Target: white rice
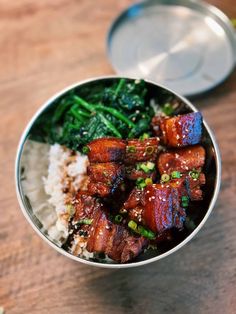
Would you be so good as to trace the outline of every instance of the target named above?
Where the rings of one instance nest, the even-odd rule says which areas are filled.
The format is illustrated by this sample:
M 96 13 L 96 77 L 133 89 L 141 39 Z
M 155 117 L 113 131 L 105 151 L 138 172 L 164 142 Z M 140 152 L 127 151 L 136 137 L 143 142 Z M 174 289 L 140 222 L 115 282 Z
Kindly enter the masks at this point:
M 31 141 L 27 141 L 25 145 L 21 165 L 25 168 L 24 175 L 25 179 L 22 182 L 23 189 L 29 200 L 34 214 L 42 224 L 44 229 L 47 233 L 53 242 L 62 245 L 68 236 L 68 222 L 71 214 L 68 208 L 73 192 L 86 187 L 88 159 L 87 156 L 82 155 L 78 152 L 74 152 L 67 148 L 58 144 L 50 145 Z M 84 237 L 76 236 L 72 245 L 71 252 L 76 255 L 87 258 L 93 257 L 93 253 L 89 253 L 86 249 L 86 241 Z M 64 191 L 65 187 L 70 189 L 70 191 Z

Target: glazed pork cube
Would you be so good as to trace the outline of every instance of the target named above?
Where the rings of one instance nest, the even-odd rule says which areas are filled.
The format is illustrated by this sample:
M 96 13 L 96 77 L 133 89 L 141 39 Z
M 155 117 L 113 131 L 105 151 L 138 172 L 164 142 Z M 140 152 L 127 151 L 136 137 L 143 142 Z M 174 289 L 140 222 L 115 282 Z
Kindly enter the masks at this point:
M 73 222 L 74 223 L 76 223 L 81 220 L 89 218 L 90 219 L 93 215 L 94 212 L 101 206 L 96 198 L 90 195 L 89 194 L 89 193 L 85 191 L 81 191 L 77 193 L 72 202 L 72 205 L 74 209 Z
M 191 175 L 186 176 L 185 181 L 186 179 L 186 187 L 189 198 L 193 201 L 198 201 L 203 199 L 203 192 L 200 187 L 206 183 L 205 175 L 202 173 L 200 173 L 198 178 L 196 179 L 192 178 Z
M 91 226 L 90 233 L 88 239 L 87 246 L 87 250 L 90 252 L 104 253 L 114 260 L 122 263 L 127 262 L 139 255 L 148 244 L 148 240 L 142 237 L 136 236 L 131 236 L 128 231 L 124 226 L 112 223 L 109 219 L 105 211 L 98 211 L 95 215 Z
M 116 138 L 100 138 L 92 141 L 88 144 L 87 145 L 87 151 L 88 157 L 90 162 L 99 162 L 101 163 L 106 162 L 123 161 L 125 154 L 126 147 L 126 143 L 124 140 Z
M 198 145 L 194 146 L 192 146 L 184 148 L 176 149 L 170 151 L 164 152 L 159 155 L 157 166 L 160 173 L 161 174 L 165 173 L 170 174 L 174 171 L 178 171 L 182 173 L 188 172 L 189 171 L 193 169 L 200 169 L 204 166 L 205 160 L 205 150 L 202 146 Z
M 191 201 L 198 201 L 203 199 L 203 191 L 201 190 L 201 186 L 205 184 L 205 175 L 202 173 L 198 173 L 198 178 L 193 178 L 192 179 L 191 174 L 185 174 L 180 177 L 182 178 L 177 179 L 173 179 L 168 182 L 169 183 L 163 184 L 166 186 L 170 186 L 174 188 L 178 188 L 179 193 L 181 197 L 183 196 L 187 196 L 189 197 Z
M 119 185 L 123 180 L 124 176 L 124 166 L 120 164 L 112 162 L 109 162 L 105 163 L 95 163 L 91 164 L 88 168 L 89 181 L 88 186 L 88 191 L 93 195 L 97 195 L 103 197 L 104 197 L 115 191 Z
M 111 185 L 115 183 L 116 181 L 120 181 L 123 179 L 124 175 L 124 166 L 118 163 L 110 162 L 106 162 L 108 163 L 94 163 L 89 165 L 91 166 L 88 166 L 87 172 L 91 181 L 96 182 L 101 182 L 105 184 Z
M 148 161 L 155 161 L 157 157 L 158 151 L 159 138 L 157 137 L 153 137 L 155 138 L 142 139 L 144 140 L 138 139 L 134 139 L 128 140 L 126 148 L 125 163 L 128 164 L 132 164 L 137 162 Z
M 108 185 L 101 182 L 89 182 L 87 187 L 89 194 L 100 197 L 105 197 L 109 196 L 112 192 L 112 187 Z
M 137 189 L 139 188 L 134 188 L 131 192 L 127 200 L 124 204 L 124 208 L 127 209 L 132 209 L 136 207 L 140 204 L 142 203 L 143 197 L 143 190 Z
M 144 203 L 145 201 L 142 217 L 145 224 L 149 229 L 156 233 L 161 233 L 166 230 L 170 229 L 174 227 L 181 229 L 186 216 L 184 209 L 181 208 L 180 203 L 180 193 L 178 189 L 163 185 L 159 184 L 155 184 L 149 185 L 144 189 Z
M 86 247 L 89 252 L 105 252 L 108 240 L 112 235 L 112 229 L 113 225 L 112 222 L 107 219 L 107 215 L 105 211 L 97 210 L 94 215 L 92 224 L 91 224 L 88 238 L 87 247 Z
M 165 145 L 169 147 L 181 147 L 198 144 L 201 140 L 202 132 L 202 116 L 200 112 L 187 113 L 189 114 L 180 115 L 169 118 L 163 118 L 160 123 L 160 127 L 162 132 L 162 138 Z

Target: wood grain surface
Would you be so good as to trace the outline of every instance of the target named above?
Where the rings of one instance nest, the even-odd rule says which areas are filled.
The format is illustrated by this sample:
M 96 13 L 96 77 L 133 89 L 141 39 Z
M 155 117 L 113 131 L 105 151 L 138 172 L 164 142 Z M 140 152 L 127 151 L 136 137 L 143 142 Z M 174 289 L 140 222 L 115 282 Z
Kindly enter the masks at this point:
M 64 314 L 77 313 L 108 314 L 133 313 L 137 314 L 152 313 L 177 313 L 181 314 L 202 313 L 227 314 L 236 312 L 236 167 L 236 76 L 235 72 L 220 86 L 211 92 L 193 100 L 194 104 L 201 110 L 214 131 L 221 150 L 223 167 L 221 192 L 212 215 L 195 239 L 176 253 L 163 260 L 143 267 L 116 271 L 81 265 L 57 253 L 38 237 L 21 213 L 15 194 L 14 177 L 14 162 L 17 144 L 21 134 L 29 119 L 45 100 L 62 88 L 77 81 L 90 77 L 114 73 L 108 62 L 105 50 L 106 33 L 113 18 L 124 8 L 133 2 L 129 0 L 53 0 L 24 0 L 18 1 L 0 0 L 0 111 L 1 115 L 0 132 L 0 202 L 1 206 L 0 225 L 0 305 L 5 309 L 5 313 Z M 210 0 L 231 17 L 236 17 L 236 9 L 235 0 Z

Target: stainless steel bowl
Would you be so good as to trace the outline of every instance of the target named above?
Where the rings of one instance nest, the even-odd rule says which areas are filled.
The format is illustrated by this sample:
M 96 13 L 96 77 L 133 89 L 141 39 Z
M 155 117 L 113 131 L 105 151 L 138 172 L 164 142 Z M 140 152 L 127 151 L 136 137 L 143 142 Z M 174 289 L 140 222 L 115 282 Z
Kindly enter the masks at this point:
M 209 216 L 214 206 L 220 189 L 221 173 L 221 162 L 219 150 L 214 135 L 204 120 L 203 144 L 207 153 L 206 165 L 204 170 L 207 175 L 207 180 L 205 188 L 205 194 L 204 201 L 198 203 L 200 215 L 197 219 L 197 226 L 193 231 L 184 233 L 182 237 L 173 242 L 171 247 L 160 253 L 148 251 L 142 254 L 133 262 L 126 264 L 120 264 L 114 263 L 110 264 L 97 262 L 92 260 L 86 260 L 70 254 L 60 247 L 58 242 L 50 237 L 48 233 L 47 227 L 42 224 L 33 203 L 27 195 L 25 186 L 33 185 L 23 172 L 23 166 L 24 160 L 27 160 L 26 164 L 36 169 L 40 169 L 41 163 L 39 162 L 42 155 L 36 157 L 36 162 L 33 158 L 33 153 L 29 144 L 29 136 L 33 127 L 36 125 L 40 130 L 39 117 L 44 114 L 46 110 L 51 109 L 56 105 L 56 101 L 71 90 L 76 88 L 89 87 L 91 92 L 94 85 L 98 83 L 103 84 L 120 79 L 120 77 L 114 76 L 109 76 L 90 79 L 75 84 L 66 88 L 49 99 L 36 113 L 28 124 L 22 135 L 18 148 L 15 166 L 15 177 L 17 197 L 21 208 L 24 215 L 33 228 L 39 235 L 43 239 L 52 247 L 62 254 L 74 260 L 90 265 L 109 268 L 124 268 L 140 266 L 163 258 L 171 254 L 179 249 L 192 239 L 198 232 L 204 224 Z M 146 81 L 148 89 L 155 93 L 161 90 L 167 91 L 171 93 L 182 102 L 186 112 L 193 112 L 198 110 L 186 99 L 173 91 L 150 81 Z M 33 182 L 37 197 L 40 197 L 42 186 L 41 180 Z M 45 207 L 45 214 L 47 214 L 47 210 Z M 45 174 L 41 173 L 40 178 Z M 40 154 L 44 154 L 41 150 Z

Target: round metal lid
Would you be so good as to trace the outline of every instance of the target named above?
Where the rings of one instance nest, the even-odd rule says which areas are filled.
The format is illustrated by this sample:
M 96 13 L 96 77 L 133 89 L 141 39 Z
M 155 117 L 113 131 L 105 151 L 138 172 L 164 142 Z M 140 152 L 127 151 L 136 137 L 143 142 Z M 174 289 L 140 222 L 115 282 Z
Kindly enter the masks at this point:
M 236 50 L 234 32 L 228 18 L 220 11 L 214 7 L 199 1 L 176 0 L 169 1 L 149 0 L 130 7 L 116 19 L 109 30 L 107 44 L 109 58 L 115 70 L 121 75 L 148 79 L 164 85 L 184 95 L 191 96 L 209 90 L 224 80 L 230 73 L 234 67 L 235 63 Z

